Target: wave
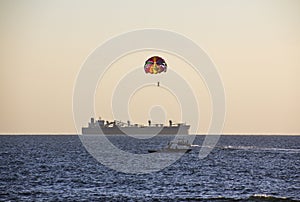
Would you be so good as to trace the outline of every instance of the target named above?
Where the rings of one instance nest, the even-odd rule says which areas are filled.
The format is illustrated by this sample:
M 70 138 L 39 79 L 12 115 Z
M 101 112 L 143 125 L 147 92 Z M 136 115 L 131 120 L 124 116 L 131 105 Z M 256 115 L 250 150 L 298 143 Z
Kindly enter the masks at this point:
M 274 196 L 265 194 L 255 194 L 251 196 L 246 199 L 246 200 L 251 201 L 278 201 L 297 201 L 299 200 L 294 200 L 290 198 L 278 196 Z
M 113 201 L 117 200 L 124 201 L 177 201 L 208 201 L 229 202 L 233 201 L 254 202 L 263 202 L 274 201 L 272 202 L 281 201 L 285 201 L 290 202 L 299 201 L 299 200 L 286 197 L 276 196 L 264 194 L 255 194 L 250 196 L 242 197 L 235 197 L 215 196 L 217 197 L 211 196 L 210 197 L 200 196 L 169 196 L 148 195 L 141 197 L 135 196 L 113 195 L 103 195 L 98 199 L 105 199 L 105 201 Z

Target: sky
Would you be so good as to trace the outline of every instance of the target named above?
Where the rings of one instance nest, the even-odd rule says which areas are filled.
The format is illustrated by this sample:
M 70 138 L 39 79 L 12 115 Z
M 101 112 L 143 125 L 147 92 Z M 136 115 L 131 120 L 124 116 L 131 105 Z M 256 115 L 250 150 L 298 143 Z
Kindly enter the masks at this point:
M 11 0 L 0 0 L 0 134 L 76 134 L 73 118 L 72 105 L 73 91 L 77 76 L 84 62 L 97 47 L 112 37 L 134 30 L 151 28 L 167 30 L 180 34 L 192 40 L 207 53 L 216 66 L 223 83 L 226 96 L 226 117 L 223 130 L 223 134 L 300 134 L 300 69 L 300 0 L 232 0 L 224 1 L 220 0 L 160 1 L 145 1 L 131 0 L 127 1 L 61 0 L 44 1 L 32 0 L 23 1 Z M 95 97 L 95 105 L 96 115 L 108 119 L 113 119 L 112 111 L 108 106 L 110 101 L 103 95 L 111 95 L 113 88 L 103 88 L 107 86 L 114 86 L 122 75 L 118 74 L 120 68 L 142 66 L 148 56 L 159 54 L 165 58 L 172 69 L 182 73 L 194 85 L 202 89 L 196 96 L 201 113 L 200 127 L 196 129 L 195 133 L 206 133 L 209 126 L 212 112 L 209 94 L 201 78 L 196 78 L 187 63 L 173 55 L 157 51 L 141 51 L 123 56 L 112 65 L 105 79 L 99 83 Z M 157 92 L 157 88 L 145 88 L 134 96 L 129 104 L 132 114 L 133 121 L 146 123 L 150 113 L 163 114 L 154 106 L 167 102 L 172 103 L 173 109 L 167 109 L 166 117 L 181 121 L 177 102 L 168 93 Z M 151 95 L 153 103 L 147 104 L 145 95 Z M 107 105 L 96 105 L 102 101 Z M 163 97 L 164 99 L 154 99 L 154 97 Z M 156 117 L 158 122 L 162 120 Z

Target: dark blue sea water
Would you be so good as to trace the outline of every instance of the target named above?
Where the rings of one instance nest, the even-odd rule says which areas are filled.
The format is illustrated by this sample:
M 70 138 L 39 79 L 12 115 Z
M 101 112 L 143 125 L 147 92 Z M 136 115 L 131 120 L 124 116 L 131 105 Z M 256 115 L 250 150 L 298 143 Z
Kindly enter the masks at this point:
M 160 171 L 148 174 L 124 174 L 106 167 L 95 160 L 84 148 L 78 136 L 49 136 L 0 136 L 0 201 L 184 201 L 188 200 L 219 201 L 293 201 L 300 200 L 300 136 L 221 136 L 217 147 L 204 159 L 198 159 L 198 153 L 200 147 L 195 147 L 190 153 L 186 154 L 175 163 Z M 167 142 L 171 138 L 164 136 L 157 137 L 147 140 L 137 140 L 124 136 L 114 136 L 109 139 L 117 146 L 133 153 L 146 153 L 148 148 L 154 148 Z M 204 137 L 200 136 L 195 139 L 194 144 L 201 145 Z

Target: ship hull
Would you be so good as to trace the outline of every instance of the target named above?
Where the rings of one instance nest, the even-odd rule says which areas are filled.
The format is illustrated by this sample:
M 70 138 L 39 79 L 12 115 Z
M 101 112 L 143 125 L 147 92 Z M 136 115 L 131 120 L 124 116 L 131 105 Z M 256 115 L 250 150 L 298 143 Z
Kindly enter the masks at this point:
M 163 153 L 188 153 L 193 149 L 162 149 L 158 150 L 148 150 L 148 153 L 156 153 L 154 152 Z
M 124 134 L 135 135 L 151 135 L 155 134 L 164 135 L 188 134 L 188 131 L 190 126 L 186 125 L 181 125 L 183 126 L 174 126 L 154 127 L 116 127 L 118 126 L 111 127 L 92 127 L 94 128 L 88 127 L 83 127 L 82 130 L 82 134 L 95 134 L 116 135 L 120 135 Z

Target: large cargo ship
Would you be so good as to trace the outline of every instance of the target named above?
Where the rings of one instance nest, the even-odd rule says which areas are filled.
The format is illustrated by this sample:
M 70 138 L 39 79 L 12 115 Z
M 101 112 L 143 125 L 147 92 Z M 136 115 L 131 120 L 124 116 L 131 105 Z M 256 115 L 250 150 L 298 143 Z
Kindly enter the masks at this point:
M 119 135 L 123 134 L 134 135 L 151 135 L 158 134 L 162 135 L 189 134 L 189 130 L 190 126 L 184 123 L 180 123 L 174 124 L 170 119 L 169 124 L 170 125 L 158 124 L 152 124 L 150 120 L 148 121 L 148 125 L 131 124 L 129 120 L 125 123 L 120 121 L 115 121 L 111 122 L 103 120 L 102 119 L 96 120 L 93 118 L 90 119 L 92 120 L 88 123 L 88 127 L 82 127 L 82 134 L 96 134 Z

